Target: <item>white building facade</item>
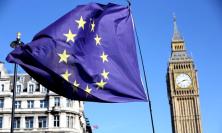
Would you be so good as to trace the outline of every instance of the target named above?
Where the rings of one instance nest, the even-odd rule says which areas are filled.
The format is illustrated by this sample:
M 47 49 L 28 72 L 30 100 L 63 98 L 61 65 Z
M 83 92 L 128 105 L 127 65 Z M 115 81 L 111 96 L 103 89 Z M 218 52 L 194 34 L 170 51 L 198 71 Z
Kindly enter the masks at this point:
M 27 74 L 18 74 L 17 78 L 16 89 L 15 109 L 14 128 L 14 132 L 29 133 L 35 132 L 38 133 L 87 133 L 86 128 L 86 123 L 84 115 L 84 109 L 83 102 L 78 101 L 74 101 L 58 95 L 53 92 L 49 91 L 43 86 L 38 83 L 31 77 Z M 8 74 L 4 66 L 4 63 L 0 62 L 0 132 L 10 132 L 11 122 L 12 98 L 13 75 Z

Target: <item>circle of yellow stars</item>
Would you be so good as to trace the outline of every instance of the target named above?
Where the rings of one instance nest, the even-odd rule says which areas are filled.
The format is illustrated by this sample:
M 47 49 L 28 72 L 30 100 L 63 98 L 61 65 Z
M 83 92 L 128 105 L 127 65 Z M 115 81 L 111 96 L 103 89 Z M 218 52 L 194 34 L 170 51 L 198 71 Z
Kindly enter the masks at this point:
M 97 87 L 97 89 L 103 89 L 107 83 L 107 82 L 109 79 L 109 73 L 107 70 L 103 69 L 100 74 L 101 76 L 101 77 L 100 81 L 96 82 L 95 84 Z M 75 43 L 75 39 L 78 35 L 74 33 L 70 28 L 69 30 L 68 28 L 67 33 L 62 34 L 66 37 L 66 41 L 69 45 L 69 42 Z M 60 59 L 59 58 L 59 63 L 63 63 L 67 64 L 69 59 L 70 55 L 65 48 L 62 53 L 57 53 Z M 81 19 L 73 21 L 77 24 L 79 30 L 84 30 L 85 24 L 87 23 L 83 18 L 81 15 L 80 18 Z M 94 38 L 95 44 L 97 47 L 102 45 L 101 40 L 102 42 L 102 37 L 98 34 L 96 34 Z M 99 57 L 101 58 L 101 62 L 103 63 L 107 63 L 109 62 L 108 57 L 104 50 Z M 67 70 L 66 68 L 66 71 L 60 75 L 65 79 L 65 80 L 69 82 L 69 77 L 73 74 Z M 90 32 L 95 32 L 95 29 L 96 25 L 93 19 L 90 19 Z M 88 83 L 85 87 L 84 91 L 86 92 L 86 96 L 87 96 L 91 94 L 92 90 L 89 85 Z M 79 84 L 77 80 L 74 80 L 73 84 L 75 92 L 80 86 L 80 82 Z

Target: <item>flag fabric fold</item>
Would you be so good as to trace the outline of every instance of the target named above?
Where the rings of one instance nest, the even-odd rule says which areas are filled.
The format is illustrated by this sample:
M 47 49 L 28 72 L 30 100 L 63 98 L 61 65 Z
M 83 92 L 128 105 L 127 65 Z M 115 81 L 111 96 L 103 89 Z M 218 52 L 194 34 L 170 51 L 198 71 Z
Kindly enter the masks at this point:
M 84 101 L 105 102 L 121 102 L 148 101 L 141 81 L 137 58 L 135 41 L 130 10 L 126 7 L 114 4 L 101 5 L 103 4 L 90 3 L 92 4 L 82 5 L 77 7 L 35 35 L 32 41 L 26 45 L 17 48 L 9 54 L 6 58 L 8 62 L 18 64 L 38 82 L 52 91 L 67 98 Z

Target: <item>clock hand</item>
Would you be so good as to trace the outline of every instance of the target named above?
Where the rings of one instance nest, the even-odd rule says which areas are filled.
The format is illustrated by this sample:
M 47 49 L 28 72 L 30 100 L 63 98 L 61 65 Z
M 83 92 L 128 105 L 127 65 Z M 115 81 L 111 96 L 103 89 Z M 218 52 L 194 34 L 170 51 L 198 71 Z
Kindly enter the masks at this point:
M 185 79 L 181 81 L 177 84 L 181 84 L 179 83 L 186 81 L 186 79 Z

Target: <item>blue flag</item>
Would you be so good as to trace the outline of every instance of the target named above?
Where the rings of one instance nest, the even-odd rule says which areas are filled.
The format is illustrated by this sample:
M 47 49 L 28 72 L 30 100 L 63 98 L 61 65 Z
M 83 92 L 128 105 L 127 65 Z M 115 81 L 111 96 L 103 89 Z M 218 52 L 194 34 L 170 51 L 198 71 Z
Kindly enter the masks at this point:
M 87 5 L 82 5 L 77 7 L 38 33 L 29 44 L 17 48 L 8 55 L 7 61 L 11 63 L 17 63 L 38 82 L 52 91 L 56 93 L 71 99 L 86 101 L 103 102 L 122 102 L 147 101 L 146 95 L 141 81 L 137 58 L 132 21 L 130 10 L 126 7 L 114 4 L 109 4 L 105 5 L 92 3 Z

